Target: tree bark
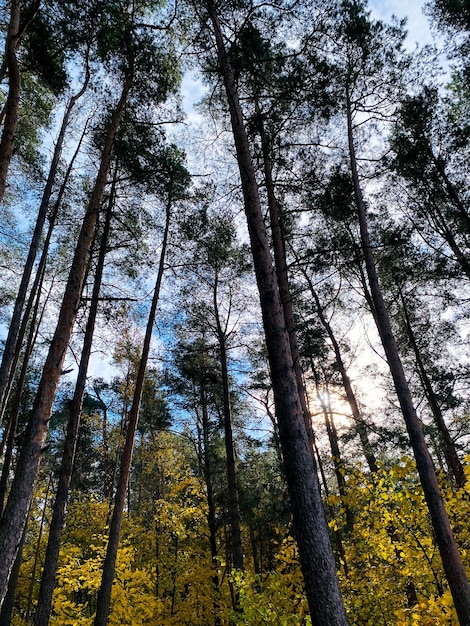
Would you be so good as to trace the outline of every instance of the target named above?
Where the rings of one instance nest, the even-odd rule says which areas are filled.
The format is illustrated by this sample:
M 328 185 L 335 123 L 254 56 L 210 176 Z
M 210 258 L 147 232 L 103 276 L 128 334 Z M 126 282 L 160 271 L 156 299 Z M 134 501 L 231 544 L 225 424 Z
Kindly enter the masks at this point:
M 91 352 L 97 312 L 108 238 L 111 220 L 112 206 L 114 199 L 114 191 L 112 190 L 110 196 L 100 247 L 93 287 L 92 296 L 86 327 L 75 389 L 71 405 L 57 489 L 53 507 L 38 599 L 34 622 L 34 626 L 48 626 L 51 609 L 53 593 L 57 569 L 62 531 L 64 522 L 78 436 L 83 399 L 86 383 L 86 378 Z
M 361 239 L 367 274 L 376 314 L 377 327 L 385 353 L 409 436 L 435 535 L 447 579 L 461 626 L 470 626 L 470 588 L 451 528 L 444 502 L 439 487 L 434 467 L 413 402 L 395 339 L 379 282 L 368 229 L 367 213 L 362 193 L 357 165 L 353 133 L 353 125 L 351 104 L 347 87 L 347 123 L 350 164 L 360 229 Z
M 40 244 L 43 229 L 47 214 L 59 163 L 66 131 L 74 105 L 85 91 L 89 80 L 88 70 L 84 84 L 78 93 L 70 99 L 65 111 L 60 130 L 55 146 L 48 176 L 37 215 L 36 222 L 17 295 L 0 365 L 0 422 L 2 421 L 10 387 L 10 382 L 14 375 L 14 366 L 15 356 L 19 353 L 22 340 L 20 329 L 23 311 L 26 299 L 27 292 L 34 264 Z
M 47 434 L 49 422 L 66 352 L 68 347 L 80 302 L 85 275 L 99 211 L 105 190 L 115 136 L 118 130 L 132 82 L 131 76 L 126 76 L 119 101 L 112 115 L 105 137 L 98 174 L 86 213 L 83 220 L 62 303 L 55 332 L 51 342 L 26 432 L 25 437 L 4 515 L 0 523 L 0 549 L 3 558 L 0 563 L 0 602 L 3 600 L 31 501 L 42 454 L 42 450 Z
M 239 500 L 236 473 L 232 425 L 229 380 L 227 360 L 227 339 L 226 328 L 223 328 L 220 317 L 217 294 L 218 282 L 216 275 L 213 291 L 213 301 L 220 360 L 223 397 L 224 435 L 226 455 L 226 467 L 229 503 L 229 512 L 231 535 L 231 539 L 233 562 L 233 567 L 238 570 L 244 570 L 242 541 L 241 540 L 241 529 Z
M 48 504 L 49 494 L 53 481 L 53 475 L 51 472 L 47 485 L 46 493 L 44 499 L 40 525 L 36 543 L 35 553 L 29 588 L 26 613 L 25 620 L 27 624 L 30 620 L 32 615 L 33 599 L 34 588 L 36 580 L 36 572 L 38 567 L 40 555 L 40 549 L 42 537 L 46 520 L 46 512 Z
M 221 27 L 215 8 L 209 0 L 206 5 L 215 38 L 220 71 L 224 81 L 241 179 L 245 209 L 264 325 L 287 482 L 292 506 L 294 528 L 313 626 L 340 626 L 348 623 L 339 588 L 335 564 L 322 504 L 315 464 L 306 430 L 301 406 L 288 334 L 277 279 L 270 252 L 250 149 L 232 68 L 227 58 Z
M 26 538 L 27 530 L 27 524 L 26 524 L 22 534 L 19 547 L 12 570 L 8 585 L 7 593 L 6 594 L 0 610 L 0 626 L 11 626 L 13 610 L 14 610 L 16 593 L 22 561 L 22 554 Z
M 0 142 L 0 201 L 2 203 L 6 188 L 6 182 L 11 159 L 13 152 L 14 140 L 16 131 L 20 98 L 21 84 L 20 70 L 16 53 L 20 27 L 20 0 L 11 0 L 11 10 L 5 46 L 5 65 L 8 71 L 8 92 L 3 114 L 3 130 Z
M 40 301 L 40 295 L 44 278 L 50 243 L 57 216 L 73 165 L 77 156 L 86 131 L 86 125 L 74 154 L 71 160 L 49 218 L 49 225 L 35 277 L 23 315 L 16 342 L 15 352 L 10 375 L 5 392 L 4 403 L 8 398 L 19 358 L 21 346 L 29 323 L 30 327 L 29 336 L 25 347 L 21 372 L 15 386 L 15 398 L 9 418 L 4 430 L 2 440 L 0 444 L 0 455 L 3 454 L 4 445 L 13 429 L 13 437 L 16 427 L 21 397 L 30 357 L 35 343 L 35 330 L 37 314 Z M 4 500 L 4 493 L 0 488 L 0 512 L 3 508 Z M 2 471 L 8 472 L 9 464 L 5 459 Z M 30 320 L 31 312 L 34 308 L 32 319 Z M 0 482 L 3 486 L 1 478 Z
M 306 272 L 301 270 L 306 280 L 315 303 L 315 307 L 320 321 L 325 330 L 332 345 L 335 356 L 336 362 L 342 381 L 348 403 L 350 407 L 353 418 L 356 424 L 364 455 L 371 473 L 376 473 L 378 469 L 376 458 L 369 440 L 366 425 L 362 417 L 356 397 L 342 357 L 341 350 L 331 325 L 326 318 L 319 298 L 311 279 Z
M 211 462 L 209 438 L 209 420 L 206 397 L 205 382 L 205 370 L 201 372 L 200 404 L 202 415 L 202 431 L 203 447 L 202 454 L 204 483 L 205 481 L 206 489 L 208 510 L 207 517 L 209 533 L 209 539 L 213 569 L 212 584 L 214 595 L 213 607 L 214 609 L 214 626 L 221 626 L 220 609 L 220 584 L 217 569 L 217 550 L 216 527 L 216 518 L 213 488 L 212 464 Z
M 25 348 L 21 370 L 15 386 L 15 393 L 10 412 L 8 423 L 5 428 L 4 439 L 2 442 L 2 453 L 4 441 L 6 446 L 1 475 L 0 480 L 0 519 L 2 515 L 6 497 L 11 465 L 17 432 L 18 422 L 21 406 L 21 400 L 26 379 L 30 359 L 35 343 L 41 319 L 37 322 L 38 313 L 40 304 L 42 283 L 44 275 L 44 267 L 41 266 L 36 277 L 38 284 L 34 292 L 35 299 L 32 292 L 30 295 L 28 307 L 34 304 L 34 308 L 27 340 Z M 42 313 L 41 318 L 46 307 L 45 302 Z
M 124 446 L 121 457 L 119 477 L 114 500 L 113 512 L 110 525 L 108 544 L 103 566 L 102 578 L 97 600 L 97 610 L 94 621 L 94 626 L 106 626 L 110 609 L 111 593 L 121 529 L 128 482 L 129 478 L 135 436 L 138 420 L 146 369 L 160 292 L 161 283 L 163 277 L 171 214 L 170 201 L 168 203 L 165 227 L 156 282 L 150 311 L 136 380 L 131 409 L 129 415 Z
M 326 505 L 326 509 L 330 520 L 333 520 L 336 516 L 335 510 L 329 502 L 330 491 L 328 485 L 328 483 L 320 454 L 317 444 L 316 439 L 314 439 L 314 452 L 316 457 L 322 484 L 324 490 Z M 337 527 L 333 530 L 334 542 L 335 543 L 340 563 L 342 563 L 344 574 L 348 579 L 349 575 L 349 571 L 346 554 L 344 547 L 341 529 Z
M 456 450 L 455 444 L 448 430 L 441 408 L 426 370 L 422 357 L 412 326 L 405 298 L 401 290 L 399 290 L 400 299 L 402 304 L 405 320 L 406 333 L 407 333 L 411 346 L 414 353 L 420 379 L 422 383 L 425 395 L 430 406 L 443 448 L 444 454 L 448 467 L 454 478 L 455 484 L 459 487 L 463 487 L 466 481 L 464 469 L 461 463 Z
M 299 352 L 292 300 L 290 291 L 287 264 L 286 246 L 282 216 L 276 196 L 272 170 L 272 161 L 270 153 L 270 141 L 265 131 L 261 115 L 259 115 L 259 131 L 262 148 L 264 172 L 266 186 L 268 207 L 270 219 L 270 227 L 272 238 L 273 253 L 280 296 L 283 308 L 286 327 L 288 333 L 298 392 L 304 418 L 305 427 L 310 441 L 313 456 L 313 445 L 314 435 L 311 417 L 308 407 L 307 398 Z

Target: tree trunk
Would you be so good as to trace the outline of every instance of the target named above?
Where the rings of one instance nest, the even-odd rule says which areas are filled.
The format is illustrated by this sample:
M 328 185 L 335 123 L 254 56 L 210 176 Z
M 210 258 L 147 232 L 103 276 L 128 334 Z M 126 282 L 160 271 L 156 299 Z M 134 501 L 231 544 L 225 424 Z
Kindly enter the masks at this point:
M 202 414 L 203 456 L 203 474 L 206 488 L 208 511 L 207 516 L 212 564 L 214 572 L 212 578 L 212 584 L 214 595 L 214 600 L 213 604 L 214 612 L 214 626 L 221 626 L 220 611 L 220 586 L 218 573 L 217 554 L 216 523 L 216 518 L 212 479 L 212 466 L 210 454 L 209 435 L 209 421 L 206 398 L 205 383 L 205 373 L 203 369 L 201 375 L 200 406 Z
M 0 445 L 0 455 L 3 454 L 4 444 L 8 439 L 11 429 L 15 430 L 19 412 L 21 396 L 32 350 L 35 343 L 35 334 L 34 330 L 40 299 L 41 292 L 52 234 L 58 213 L 70 174 L 85 134 L 87 124 L 85 127 L 74 154 L 70 162 L 49 219 L 49 227 L 44 243 L 34 281 L 29 294 L 28 300 L 21 323 L 16 342 L 15 352 L 10 375 L 4 395 L 4 402 L 6 403 L 13 380 L 20 354 L 20 350 L 29 322 L 30 329 L 20 375 L 15 387 L 15 399 Z M 4 496 L 0 495 L 0 512 L 3 508 Z M 9 466 L 5 459 L 3 471 Z M 30 320 L 31 313 L 34 305 L 33 319 Z M 4 494 L 1 487 L 0 494 Z
M 335 510 L 331 504 L 329 504 L 329 497 L 330 493 L 327 480 L 322 461 L 316 440 L 314 438 L 314 452 L 316 456 L 319 471 L 325 495 L 326 507 L 329 518 L 329 520 L 333 520 L 336 516 Z M 337 527 L 333 530 L 334 542 L 336 546 L 338 558 L 343 567 L 344 574 L 348 579 L 349 575 L 349 570 L 346 557 L 346 553 L 344 547 L 341 529 Z
M 86 213 L 83 220 L 62 303 L 55 332 L 51 342 L 31 414 L 7 505 L 0 526 L 0 549 L 3 558 L 0 564 L 0 602 L 4 598 L 11 569 L 13 565 L 31 501 L 41 458 L 43 445 L 47 434 L 49 422 L 65 356 L 69 343 L 80 302 L 86 270 L 100 207 L 105 190 L 115 136 L 120 124 L 132 80 L 129 75 L 125 80 L 120 99 L 112 115 L 106 134 L 98 174 Z
M 109 502 L 112 496 L 113 481 L 113 477 L 111 473 L 111 464 L 108 436 L 108 408 L 100 395 L 100 391 L 95 387 L 95 395 L 101 403 L 102 407 L 103 416 L 101 428 L 102 434 L 102 451 L 103 473 L 104 478 L 103 481 L 103 499 L 108 502 Z
M 108 544 L 103 566 L 102 578 L 97 600 L 97 610 L 94 621 L 94 626 L 106 626 L 110 609 L 111 593 L 121 529 L 128 482 L 129 478 L 135 434 L 137 426 L 147 363 L 148 359 L 163 275 L 170 223 L 171 209 L 169 200 L 168 204 L 159 265 L 153 297 L 145 334 L 141 357 L 138 370 L 132 404 L 129 415 L 124 446 L 121 457 L 120 470 L 114 501 L 114 506 L 110 526 Z
M 329 398 L 329 390 L 325 379 L 323 384 L 324 389 L 321 388 L 321 380 L 319 374 L 312 357 L 310 359 L 310 366 L 314 378 L 317 397 L 321 407 L 330 447 L 332 462 L 340 496 L 343 500 L 343 505 L 345 509 L 347 526 L 348 531 L 352 531 L 354 524 L 354 518 L 349 506 L 345 503 L 346 489 L 346 482 L 344 477 L 345 471 L 339 444 L 338 436 L 331 409 L 331 405 L 330 401 L 326 402 L 324 398 L 326 392 Z M 318 459 L 320 458 L 315 444 Z M 324 477 L 322 469 L 322 479 Z
M 404 314 L 406 330 L 415 357 L 419 375 L 424 389 L 424 392 L 430 406 L 443 448 L 446 461 L 458 487 L 463 487 L 466 481 L 464 469 L 460 461 L 453 441 L 448 429 L 437 398 L 423 362 L 421 354 L 412 326 L 406 302 L 401 289 L 399 292 Z
M 27 523 L 24 528 L 20 543 L 11 574 L 8 584 L 8 589 L 0 610 L 0 626 L 11 626 L 17 588 L 22 561 L 22 555 L 27 533 Z
M 27 341 L 25 348 L 21 370 L 15 386 L 15 395 L 12 403 L 9 417 L 2 442 L 2 452 L 4 441 L 6 441 L 6 447 L 0 481 L 0 519 L 2 515 L 6 497 L 10 469 L 17 432 L 18 422 L 21 406 L 21 400 L 28 369 L 30 359 L 37 336 L 37 332 L 41 319 L 36 325 L 40 302 L 42 283 L 44 275 L 44 267 L 40 267 L 37 274 L 38 284 L 34 292 L 35 298 L 34 308 Z M 29 305 L 32 305 L 33 295 L 31 292 Z M 46 307 L 46 302 L 43 308 L 42 315 Z
M 361 239 L 367 274 L 376 314 L 377 327 L 385 353 L 409 436 L 434 531 L 444 568 L 461 626 L 470 626 L 470 588 L 451 528 L 442 496 L 439 487 L 434 467 L 412 399 L 410 391 L 391 326 L 390 320 L 379 283 L 368 230 L 367 213 L 362 194 L 357 166 L 353 134 L 353 125 L 349 90 L 347 90 L 347 120 L 349 156 L 360 229 Z
M 335 356 L 336 362 L 341 378 L 348 403 L 350 407 L 353 418 L 356 424 L 362 446 L 363 452 L 369 468 L 372 473 L 376 473 L 378 470 L 376 458 L 369 440 L 366 425 L 360 411 L 354 391 L 343 360 L 340 347 L 330 323 L 326 318 L 317 293 L 311 280 L 306 271 L 302 271 L 309 287 L 310 293 L 315 301 L 315 305 L 319 319 L 327 334 L 332 345 Z
M 28 595 L 26 614 L 25 618 L 26 624 L 31 620 L 33 601 L 33 596 L 36 577 L 36 572 L 38 567 L 41 542 L 46 519 L 46 512 L 48 504 L 49 494 L 53 480 L 53 475 L 51 472 L 47 485 L 46 493 L 44 499 L 40 525 L 36 543 L 36 547 L 30 583 Z
M 308 407 L 307 398 L 297 339 L 287 266 L 286 245 L 281 212 L 276 198 L 272 170 L 272 161 L 270 153 L 270 143 L 265 131 L 261 115 L 259 115 L 259 131 L 262 147 L 264 171 L 270 220 L 270 227 L 272 238 L 273 253 L 280 296 L 283 308 L 286 327 L 288 333 L 298 392 L 303 414 L 305 426 L 311 445 L 313 456 L 313 442 L 314 436 L 311 417 Z
M 89 314 L 86 326 L 76 384 L 70 410 L 58 484 L 52 514 L 42 576 L 34 622 L 34 626 L 48 626 L 59 555 L 61 537 L 63 528 L 78 436 L 83 399 L 86 383 L 86 378 L 91 352 L 100 291 L 105 259 L 107 242 L 109 234 L 114 193 L 114 188 L 111 193 L 100 245 L 99 255 L 96 268 Z
M 470 216 L 454 184 L 452 183 L 447 174 L 444 162 L 435 155 L 429 142 L 428 144 L 429 154 L 432 162 L 441 180 L 443 186 L 447 194 L 457 211 L 463 224 L 465 224 L 467 235 L 470 231 Z
M 206 5 L 215 37 L 220 70 L 224 80 L 240 174 L 246 215 L 263 319 L 286 475 L 293 515 L 294 530 L 299 549 L 302 570 L 313 626 L 342 626 L 348 623 L 339 588 L 334 558 L 329 539 L 320 493 L 316 469 L 306 428 L 295 375 L 290 344 L 277 279 L 270 252 L 250 149 L 232 69 L 227 58 L 220 24 L 214 7 L 209 0 Z
M 40 245 L 42 233 L 56 177 L 66 131 L 74 105 L 84 92 L 87 86 L 89 77 L 88 71 L 84 84 L 79 92 L 70 99 L 64 114 L 60 131 L 56 142 L 48 176 L 37 215 L 36 222 L 15 303 L 5 344 L 0 367 L 0 423 L 2 419 L 7 400 L 10 382 L 14 375 L 14 366 L 15 354 L 19 353 L 22 340 L 20 336 L 20 328 L 28 287 L 37 253 Z
M 11 0 L 11 10 L 5 46 L 5 64 L 8 71 L 8 92 L 3 113 L 3 130 L 0 142 L 0 201 L 2 203 L 6 188 L 6 181 L 13 150 L 17 124 L 20 98 L 21 84 L 21 79 L 18 61 L 16 53 L 17 43 L 20 27 L 20 0 Z
M 440 234 L 453 253 L 458 264 L 467 277 L 470 278 L 470 263 L 467 254 L 461 247 L 457 241 L 448 219 L 442 212 L 439 206 L 433 203 L 432 199 L 424 205 L 423 209 L 427 218 L 431 223 L 431 227 Z
M 220 360 L 223 396 L 224 433 L 226 456 L 226 467 L 229 503 L 229 514 L 230 522 L 233 563 L 234 568 L 240 570 L 244 570 L 243 555 L 243 551 L 241 539 L 241 527 L 238 490 L 236 476 L 235 459 L 233 439 L 229 381 L 227 361 L 226 328 L 223 328 L 219 313 L 219 308 L 217 298 L 217 294 L 218 280 L 216 275 L 213 291 L 213 301 Z

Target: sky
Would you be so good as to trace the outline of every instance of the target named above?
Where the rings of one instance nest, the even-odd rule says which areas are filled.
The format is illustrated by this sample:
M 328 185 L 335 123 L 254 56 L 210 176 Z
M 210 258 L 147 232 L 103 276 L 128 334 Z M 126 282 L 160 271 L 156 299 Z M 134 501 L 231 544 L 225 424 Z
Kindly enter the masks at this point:
M 407 43 L 410 47 L 414 47 L 417 42 L 421 45 L 433 43 L 433 37 L 430 30 L 428 17 L 423 14 L 423 8 L 426 2 L 422 0 L 369 0 L 369 4 L 373 17 L 381 19 L 386 22 L 390 22 L 393 14 L 400 19 L 407 17 L 407 24 L 408 36 Z
M 417 45 L 421 46 L 434 43 L 434 37 L 431 31 L 428 17 L 423 14 L 423 6 L 430 0 L 369 0 L 369 7 L 372 13 L 372 17 L 389 23 L 394 16 L 400 19 L 407 18 L 407 23 L 406 27 L 408 32 L 407 44 L 410 49 L 414 49 Z M 201 99 L 205 92 L 203 85 L 194 76 L 193 72 L 187 72 L 183 78 L 182 85 L 183 107 L 188 116 L 188 122 L 196 122 L 200 120 L 200 115 L 194 111 L 193 104 Z
M 423 13 L 424 0 L 369 0 L 369 6 L 373 17 L 389 22 L 393 15 L 401 19 L 407 16 L 407 24 L 408 36 L 407 43 L 410 48 L 414 48 L 417 42 L 420 46 L 434 42 L 430 29 L 428 19 Z M 188 117 L 187 122 L 191 125 L 200 123 L 201 116 L 194 108 L 194 103 L 199 101 L 204 94 L 205 88 L 192 72 L 188 72 L 184 75 L 182 84 L 183 106 Z M 109 372 L 103 372 L 103 368 L 108 371 L 109 366 L 99 357 L 92 360 L 92 374 L 100 373 L 105 375 Z M 5 330 L 2 324 L 0 330 L 0 336 L 5 335 Z

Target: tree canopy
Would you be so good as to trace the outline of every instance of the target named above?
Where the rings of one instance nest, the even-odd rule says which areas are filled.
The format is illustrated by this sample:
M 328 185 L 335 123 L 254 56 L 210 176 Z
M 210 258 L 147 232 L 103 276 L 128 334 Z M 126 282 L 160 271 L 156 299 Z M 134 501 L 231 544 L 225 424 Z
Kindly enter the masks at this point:
M 469 550 L 470 450 L 469 253 L 470 249 L 469 130 L 470 7 L 466 1 L 429 0 L 423 8 L 436 36 L 434 47 L 407 46 L 406 19 L 381 22 L 366 0 L 308 2 L 107 0 L 65 1 L 7 0 L 0 9 L 0 526 L 0 626 L 158 624 L 164 626 L 408 624 L 470 624 Z

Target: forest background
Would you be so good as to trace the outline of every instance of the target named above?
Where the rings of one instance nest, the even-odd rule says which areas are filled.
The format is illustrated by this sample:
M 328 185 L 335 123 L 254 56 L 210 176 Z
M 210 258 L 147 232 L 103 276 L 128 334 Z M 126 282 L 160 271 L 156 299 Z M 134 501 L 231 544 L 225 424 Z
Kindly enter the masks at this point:
M 378 20 L 389 5 L 370 6 L 362 0 L 253 2 L 247 0 L 161 3 L 153 0 L 12 1 L 1 3 L 0 137 L 0 313 L 1 329 L 0 624 L 99 624 L 220 625 L 470 624 L 469 351 L 468 287 L 470 222 L 468 185 L 470 12 L 465 2 L 434 0 L 425 5 L 429 46 L 415 45 L 402 19 Z

